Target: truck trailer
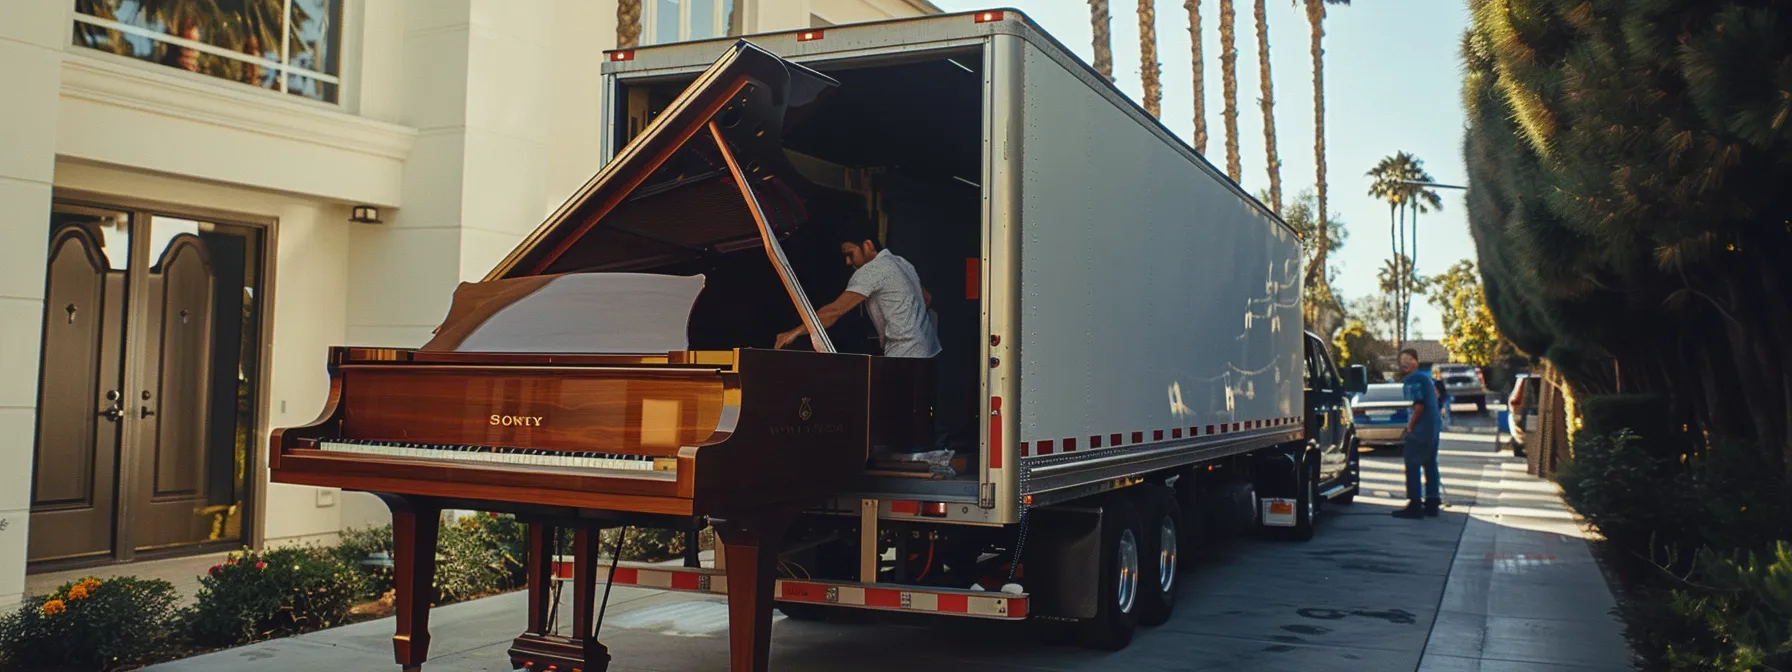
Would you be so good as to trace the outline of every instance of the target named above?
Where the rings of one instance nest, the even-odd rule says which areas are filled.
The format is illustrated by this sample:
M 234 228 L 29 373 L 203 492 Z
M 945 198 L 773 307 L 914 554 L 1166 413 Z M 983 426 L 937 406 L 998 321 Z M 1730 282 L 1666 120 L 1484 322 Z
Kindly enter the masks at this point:
M 1311 537 L 1322 502 L 1350 503 L 1360 487 L 1348 392 L 1364 387 L 1361 369 L 1338 370 L 1322 340 L 1302 328 L 1300 235 L 1022 13 L 1002 9 L 608 51 L 604 56 L 603 152 L 607 161 L 625 149 L 722 56 L 751 48 L 828 77 L 838 85 L 782 128 L 783 153 L 811 184 L 865 209 L 882 245 L 911 262 L 930 293 L 942 347 L 932 418 L 951 450 L 873 462 L 857 486 L 800 516 L 780 557 L 776 605 L 790 619 L 818 619 L 845 608 L 995 619 L 1067 621 L 1087 646 L 1113 650 L 1128 645 L 1136 628 L 1169 619 L 1188 557 L 1226 535 L 1255 531 L 1301 540 Z M 613 583 L 726 594 L 718 567 L 621 564 Z M 820 306 L 839 294 L 839 276 L 796 267 L 809 303 Z M 841 352 L 877 353 L 875 340 L 845 324 L 827 338 Z

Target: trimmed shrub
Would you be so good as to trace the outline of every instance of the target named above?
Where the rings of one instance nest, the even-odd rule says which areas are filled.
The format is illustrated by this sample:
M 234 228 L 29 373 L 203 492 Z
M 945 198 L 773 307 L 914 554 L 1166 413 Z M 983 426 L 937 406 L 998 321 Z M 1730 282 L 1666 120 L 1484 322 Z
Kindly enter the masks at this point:
M 63 585 L 50 595 L 27 600 L 17 611 L 0 618 L 0 669 L 51 672 L 102 671 L 148 661 L 169 651 L 175 630 L 174 605 L 178 595 L 167 581 L 120 577 L 107 580 L 88 578 Z
M 196 604 L 188 616 L 190 633 L 199 644 L 229 646 L 331 627 L 343 622 L 350 609 L 364 595 L 364 578 L 358 570 L 341 562 L 321 548 L 284 548 L 269 551 L 233 553 L 225 563 L 212 567 L 202 581 Z
M 527 574 L 526 556 L 527 526 L 508 514 L 478 513 L 443 526 L 438 537 L 438 552 L 436 574 L 437 601 L 441 603 L 457 602 L 520 587 L 525 583 Z
M 393 546 L 393 528 L 389 525 L 354 529 L 343 532 L 338 544 L 329 549 L 330 554 L 339 562 L 360 572 L 363 576 L 365 586 L 362 597 L 366 599 L 377 599 L 393 589 L 394 583 L 393 567 L 389 564 Z

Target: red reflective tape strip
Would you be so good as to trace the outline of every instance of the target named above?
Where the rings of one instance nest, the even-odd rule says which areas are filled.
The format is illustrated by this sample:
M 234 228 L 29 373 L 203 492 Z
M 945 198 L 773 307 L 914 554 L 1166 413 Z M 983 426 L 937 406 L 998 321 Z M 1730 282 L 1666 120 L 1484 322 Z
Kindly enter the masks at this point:
M 789 581 L 780 581 L 779 598 L 788 601 L 821 603 L 826 601 L 826 588 L 820 585 Z
M 900 591 L 887 589 L 866 589 L 864 594 L 865 606 L 896 609 L 901 607 Z
M 1002 403 L 1001 397 L 995 395 L 991 400 L 991 412 L 989 416 L 989 468 L 994 469 L 1003 468 L 1005 448 L 1005 444 L 1003 440 L 1003 419 L 1001 415 Z
M 891 503 L 891 512 L 895 514 L 917 515 L 919 511 L 919 502 L 906 500 L 893 500 Z
M 1172 438 L 1182 438 L 1183 430 L 1180 428 L 1172 428 Z
M 967 258 L 965 265 L 965 299 L 974 301 L 980 299 L 980 258 Z
M 1109 446 L 1120 446 L 1123 442 L 1122 434 L 1118 433 L 1110 434 L 1109 441 Z
M 697 573 L 689 572 L 671 572 L 671 588 L 675 590 L 699 590 L 701 586 L 701 578 Z
M 1022 442 L 1019 448 L 1019 452 L 1022 457 L 1030 456 L 1030 442 Z
M 1071 452 L 1076 450 L 1076 438 L 1065 438 L 1062 443 L 1062 448 L 1063 452 Z
M 639 583 L 639 570 L 635 568 L 629 568 L 617 567 L 615 573 L 614 583 L 621 585 L 635 585 Z
M 1040 456 L 1049 455 L 1053 452 L 1053 441 L 1038 441 L 1035 454 Z
M 1153 430 L 1153 441 L 1162 441 L 1164 437 L 1164 433 L 1163 430 Z
M 939 594 L 937 602 L 937 610 L 941 612 L 952 613 L 968 613 L 968 596 L 961 594 Z
M 1102 448 L 1102 437 L 1098 434 L 1093 436 L 1089 437 L 1089 442 L 1090 448 Z
M 1210 424 L 1206 426 L 1206 433 L 1210 435 L 1215 434 L 1216 432 L 1215 426 Z
M 1143 432 L 1136 431 L 1132 433 L 1132 438 L 1131 442 L 1135 444 L 1143 443 Z
M 1006 601 L 1008 606 L 1008 617 L 1015 619 L 1025 619 L 1028 615 L 1028 606 L 1031 600 L 1025 599 L 1010 599 Z

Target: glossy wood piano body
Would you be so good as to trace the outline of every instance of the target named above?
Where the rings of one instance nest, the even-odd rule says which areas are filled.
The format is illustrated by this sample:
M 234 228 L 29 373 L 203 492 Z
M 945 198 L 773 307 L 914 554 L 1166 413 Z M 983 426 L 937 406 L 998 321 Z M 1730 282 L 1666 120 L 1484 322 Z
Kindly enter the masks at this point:
M 739 672 L 767 670 L 776 553 L 796 512 L 855 485 L 874 445 L 913 445 L 927 438 L 927 360 L 896 360 L 836 352 L 815 314 L 811 293 L 827 301 L 844 286 L 844 270 L 827 216 L 818 214 L 780 144 L 788 114 L 822 99 L 834 80 L 740 41 L 673 101 L 601 171 L 479 283 L 464 283 L 434 341 L 420 349 L 337 347 L 328 352 L 329 399 L 315 423 L 273 432 L 268 459 L 273 482 L 344 488 L 376 493 L 394 512 L 397 663 L 413 672 L 426 661 L 438 520 L 443 509 L 512 512 L 531 523 L 528 627 L 510 653 L 517 664 L 589 672 L 606 668 L 610 656 L 596 638 L 598 529 L 626 524 L 686 530 L 708 523 L 723 543 L 729 596 L 731 668 Z M 686 342 L 645 355 L 602 348 L 572 352 L 469 352 L 457 346 L 519 295 L 565 279 L 596 280 L 605 272 L 708 279 L 691 309 Z M 552 529 L 573 530 L 576 568 L 571 637 L 556 635 L 547 624 Z M 775 334 L 797 321 L 811 326 L 813 352 L 768 349 Z M 781 241 L 788 242 L 807 280 L 837 284 L 803 286 Z
M 848 484 L 864 467 L 870 443 L 870 358 L 860 355 L 745 349 L 727 352 L 678 352 L 652 356 L 468 353 L 368 348 L 334 348 L 330 354 L 331 400 L 317 423 L 275 432 L 270 460 L 276 482 L 348 488 L 377 493 L 393 508 L 398 559 L 399 664 L 420 666 L 427 654 L 427 607 L 434 565 L 421 549 L 433 548 L 436 519 L 444 508 L 512 512 L 536 524 L 538 557 L 552 556 L 542 532 L 552 527 L 573 528 L 583 579 L 575 584 L 574 630 L 587 635 L 556 646 L 584 649 L 596 643 L 587 623 L 594 594 L 595 528 L 626 523 L 678 529 L 703 519 L 715 526 L 726 548 L 732 618 L 750 640 L 730 642 L 752 668 L 763 669 L 772 575 L 765 571 L 794 513 Z M 557 644 L 532 612 L 530 631 L 550 653 Z M 544 568 L 531 568 L 532 583 L 549 578 Z M 588 662 L 608 658 L 600 650 L 589 650 Z

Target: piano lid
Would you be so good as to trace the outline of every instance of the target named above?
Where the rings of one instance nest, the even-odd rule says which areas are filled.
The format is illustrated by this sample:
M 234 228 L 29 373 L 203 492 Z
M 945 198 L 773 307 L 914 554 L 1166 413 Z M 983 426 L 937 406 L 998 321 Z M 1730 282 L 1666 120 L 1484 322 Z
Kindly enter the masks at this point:
M 783 154 L 782 137 L 791 115 L 816 102 L 839 83 L 825 75 L 786 60 L 744 40 L 730 47 L 609 163 L 544 222 L 485 277 L 485 281 L 581 271 L 649 271 L 705 256 L 764 246 L 791 290 L 795 281 L 774 239 L 789 234 L 807 221 L 803 195 L 811 188 Z M 733 176 L 740 172 L 749 186 L 743 190 Z

